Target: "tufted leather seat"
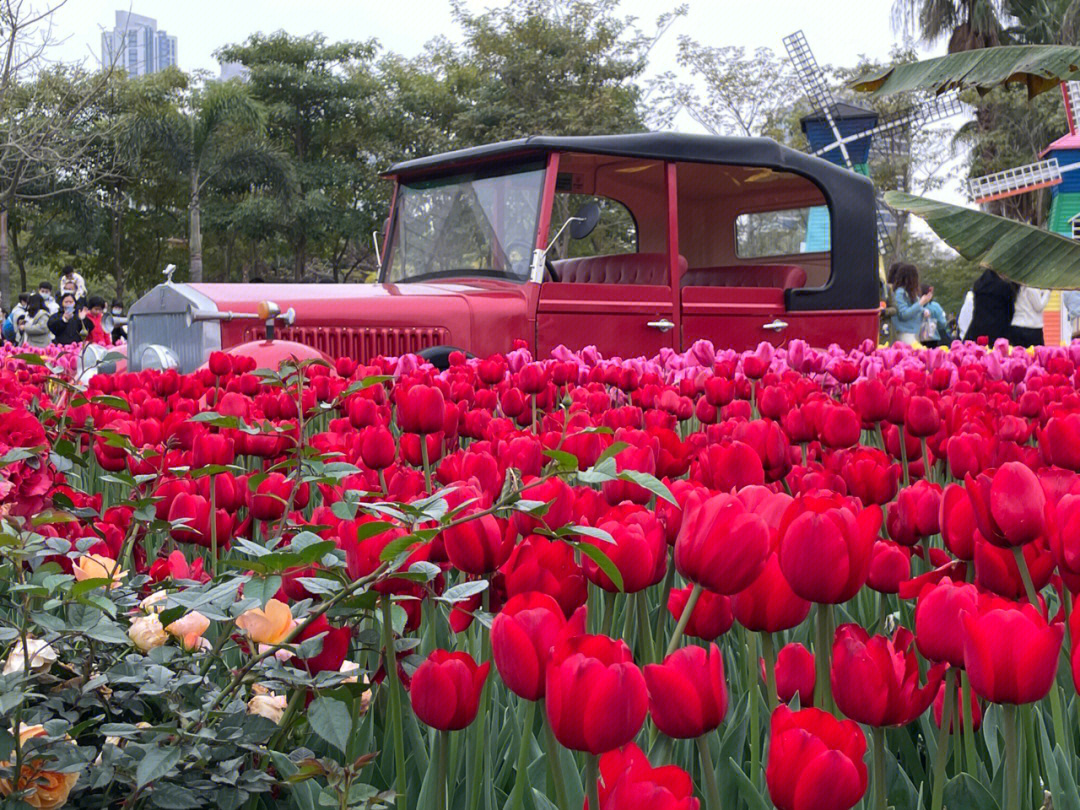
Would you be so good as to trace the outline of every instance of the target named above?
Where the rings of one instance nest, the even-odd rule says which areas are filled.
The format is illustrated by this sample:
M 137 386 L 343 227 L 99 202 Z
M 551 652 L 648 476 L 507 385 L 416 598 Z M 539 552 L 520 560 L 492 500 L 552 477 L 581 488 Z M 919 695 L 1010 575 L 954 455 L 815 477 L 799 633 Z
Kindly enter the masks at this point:
M 787 289 L 804 287 L 806 280 L 806 272 L 802 267 L 794 265 L 737 265 L 694 269 L 682 275 L 682 286 L 737 287 L 762 287 Z
M 667 253 L 637 253 L 633 254 L 615 254 L 559 260 L 552 263 L 561 281 L 569 283 L 655 285 L 662 286 L 669 284 Z M 685 273 L 686 258 L 679 256 L 681 268 Z

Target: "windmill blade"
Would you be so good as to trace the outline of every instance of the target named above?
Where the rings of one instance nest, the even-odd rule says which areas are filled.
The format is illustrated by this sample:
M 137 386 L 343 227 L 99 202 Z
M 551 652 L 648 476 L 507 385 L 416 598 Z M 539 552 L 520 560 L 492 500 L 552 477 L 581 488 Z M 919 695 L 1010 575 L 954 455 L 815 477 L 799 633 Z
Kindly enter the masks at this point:
M 895 212 L 885 202 L 880 192 L 876 197 L 876 212 L 877 242 L 879 254 L 885 256 L 891 253 L 893 248 L 893 235 L 896 231 L 897 221 Z
M 1005 170 L 969 180 L 968 189 L 974 202 L 981 204 L 1056 185 L 1062 182 L 1062 172 L 1057 158 L 1053 158 Z
M 844 144 L 865 138 L 889 134 L 897 130 L 912 128 L 955 116 L 966 112 L 967 107 L 959 98 L 959 94 L 954 91 L 901 111 L 881 120 L 873 127 L 841 139 L 839 143 Z M 812 153 L 817 156 L 836 147 L 835 143 Z
M 1063 97 L 1070 135 L 1077 135 L 1077 125 L 1080 120 L 1080 81 L 1069 81 L 1061 84 Z
M 839 146 L 845 165 L 850 169 L 855 169 L 833 114 L 835 107 L 835 100 L 824 79 L 823 74 L 810 48 L 803 31 L 800 30 L 782 39 L 794 67 L 800 78 L 811 104 L 823 114 L 837 142 L 828 147 L 823 151 Z

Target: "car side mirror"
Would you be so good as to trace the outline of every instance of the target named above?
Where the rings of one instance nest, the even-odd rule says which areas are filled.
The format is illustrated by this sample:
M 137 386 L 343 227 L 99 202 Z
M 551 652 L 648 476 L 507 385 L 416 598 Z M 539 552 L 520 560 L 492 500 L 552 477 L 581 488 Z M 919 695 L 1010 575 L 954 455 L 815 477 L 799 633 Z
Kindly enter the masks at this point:
M 589 201 L 580 206 L 572 219 L 570 226 L 570 237 L 576 240 L 584 239 L 592 233 L 599 221 L 601 214 L 600 206 L 596 201 Z

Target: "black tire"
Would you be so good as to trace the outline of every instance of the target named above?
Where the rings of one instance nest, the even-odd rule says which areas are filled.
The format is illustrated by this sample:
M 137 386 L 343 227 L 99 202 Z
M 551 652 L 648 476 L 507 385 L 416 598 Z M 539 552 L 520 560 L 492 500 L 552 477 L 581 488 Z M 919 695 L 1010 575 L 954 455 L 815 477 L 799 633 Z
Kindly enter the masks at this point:
M 449 366 L 449 355 L 455 351 L 460 351 L 464 353 L 467 358 L 471 359 L 476 356 L 471 353 L 453 346 L 433 346 L 419 352 L 418 356 L 428 361 L 439 370 L 446 370 Z

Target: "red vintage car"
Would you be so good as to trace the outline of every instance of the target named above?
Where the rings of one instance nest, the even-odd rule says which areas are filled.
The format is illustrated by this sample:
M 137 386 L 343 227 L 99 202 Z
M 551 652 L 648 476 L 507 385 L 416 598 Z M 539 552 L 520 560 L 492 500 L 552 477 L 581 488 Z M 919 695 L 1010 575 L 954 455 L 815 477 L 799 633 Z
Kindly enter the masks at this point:
M 440 364 L 454 348 L 479 356 L 510 350 L 519 338 L 541 357 L 562 343 L 575 350 L 592 344 L 606 356 L 651 356 L 666 348 L 682 350 L 700 338 L 738 349 L 801 338 L 818 347 L 836 343 L 847 348 L 878 334 L 879 303 L 873 186 L 868 179 L 766 139 L 649 133 L 613 136 L 531 137 L 402 162 L 388 169 L 395 187 L 378 284 L 161 284 L 131 309 L 131 367 L 172 365 L 185 372 L 202 365 L 210 351 L 262 339 L 268 313 L 256 314 L 260 303 L 271 300 L 292 317 L 275 316 L 277 337 L 359 360 L 416 352 Z

